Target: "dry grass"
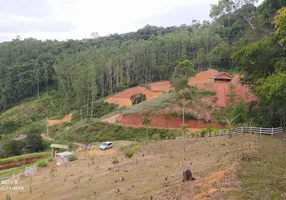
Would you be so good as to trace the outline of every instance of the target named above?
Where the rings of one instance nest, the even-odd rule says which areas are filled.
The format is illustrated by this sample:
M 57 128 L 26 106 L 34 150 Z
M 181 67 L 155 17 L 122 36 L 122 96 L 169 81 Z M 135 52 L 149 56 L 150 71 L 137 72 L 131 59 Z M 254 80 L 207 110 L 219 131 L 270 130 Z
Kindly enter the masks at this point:
M 137 151 L 132 159 L 125 158 L 124 153 L 116 148 L 98 153 L 98 150 L 92 150 L 96 153 L 85 154 L 83 153 L 78 155 L 78 160 L 67 164 L 66 166 L 56 166 L 56 170 L 52 170 L 54 166 L 51 162 L 47 168 L 37 170 L 38 174 L 33 179 L 28 178 L 21 180 L 19 184 L 24 186 L 25 191 L 14 191 L 10 192 L 12 199 L 22 200 L 55 199 L 63 200 L 66 199 L 72 200 L 83 199 L 121 199 L 148 199 L 151 195 L 156 199 L 205 199 L 212 195 L 216 195 L 218 183 L 225 179 L 226 175 L 233 171 L 236 162 L 245 150 L 255 149 L 258 137 L 253 135 L 248 134 L 242 137 L 238 135 L 231 138 L 226 137 L 200 138 L 195 138 L 182 141 L 181 140 L 151 141 L 145 144 L 141 144 L 141 148 Z M 193 182 L 182 183 L 182 172 L 186 167 L 190 168 L 196 180 Z M 119 163 L 113 164 L 114 157 L 118 157 Z M 7 194 L 7 191 L 0 191 L 0 196 Z M 124 180 L 120 182 L 114 182 L 124 176 Z M 32 193 L 30 193 L 30 186 Z

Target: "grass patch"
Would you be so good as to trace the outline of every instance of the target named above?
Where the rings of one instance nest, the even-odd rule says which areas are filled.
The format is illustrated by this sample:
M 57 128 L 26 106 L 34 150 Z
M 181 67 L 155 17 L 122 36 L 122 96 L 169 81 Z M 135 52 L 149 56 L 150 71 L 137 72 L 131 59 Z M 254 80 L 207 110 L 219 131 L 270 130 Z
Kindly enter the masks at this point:
M 216 94 L 216 92 L 211 90 L 199 89 L 197 90 L 198 94 L 199 94 L 203 96 L 215 96 Z
M 23 155 L 17 156 L 1 159 L 0 160 L 0 165 L 2 165 L 10 163 L 16 163 L 21 161 L 25 159 L 36 159 L 46 157 L 51 155 L 51 153 L 49 152 L 41 152 L 39 153 L 34 153 Z
M 252 200 L 261 199 L 268 199 L 279 200 L 286 199 L 286 172 L 285 168 L 286 164 L 286 138 L 285 134 L 281 134 L 281 135 L 273 137 L 267 136 L 260 136 L 258 140 L 258 145 L 259 147 L 257 152 L 248 155 L 241 158 L 240 165 L 238 173 L 238 177 L 241 183 L 242 189 L 237 192 L 233 192 L 229 195 L 238 197 L 240 199 L 254 199 Z
M 42 168 L 47 166 L 47 161 L 45 160 L 41 160 L 37 165 L 37 167 L 41 167 Z
M 172 93 L 166 93 L 160 96 L 149 100 L 141 103 L 137 105 L 133 106 L 128 109 L 123 111 L 122 114 L 123 115 L 138 114 L 146 114 L 157 113 L 159 109 L 160 110 L 165 108 L 178 102 L 178 98 L 177 98 L 176 94 Z
M 131 144 L 127 146 L 120 148 L 120 150 L 124 152 L 126 158 L 132 158 L 134 154 L 140 147 L 141 146 L 137 143 L 138 144 Z
M 146 139 L 146 128 L 144 127 L 137 128 L 133 127 L 126 127 L 116 124 L 112 124 L 101 122 L 91 119 L 87 119 L 79 122 L 72 126 L 68 129 L 63 128 L 50 133 L 52 137 L 57 141 L 68 142 L 95 142 L 123 140 L 142 141 Z M 160 134 L 160 138 L 165 139 L 173 139 L 177 136 L 177 132 L 173 130 L 164 130 L 152 128 L 148 128 L 148 137 L 151 138 L 155 134 Z
M 105 118 L 113 116 L 117 114 L 127 115 L 132 114 L 149 114 L 156 113 L 159 111 L 157 110 L 163 109 L 178 102 L 178 97 L 173 93 L 164 93 L 164 94 L 158 97 L 145 101 L 133 106 L 128 108 L 124 107 L 122 107 L 117 110 L 116 111 L 103 116 L 103 118 Z
M 184 115 L 185 115 L 185 119 L 188 120 L 198 120 L 197 116 L 194 114 L 190 112 L 185 112 Z M 183 114 L 183 112 L 181 111 L 172 111 L 168 113 L 169 115 L 182 118 Z
M 77 156 L 74 154 L 72 154 L 68 156 L 68 160 L 69 162 L 77 160 Z

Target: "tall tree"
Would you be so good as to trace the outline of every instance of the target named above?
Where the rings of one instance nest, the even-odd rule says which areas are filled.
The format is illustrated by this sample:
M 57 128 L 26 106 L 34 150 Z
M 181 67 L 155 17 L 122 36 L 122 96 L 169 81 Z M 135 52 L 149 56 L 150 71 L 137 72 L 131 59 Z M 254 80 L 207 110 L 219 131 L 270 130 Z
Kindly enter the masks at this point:
M 194 67 L 191 61 L 187 60 L 186 60 L 182 62 L 176 67 L 171 79 L 171 83 L 173 88 L 175 92 L 179 97 L 181 103 L 182 109 L 182 127 L 184 127 L 185 123 L 185 110 L 186 106 L 192 99 L 194 95 L 194 89 L 190 84 L 189 86 L 188 81 L 190 77 L 195 75 L 195 72 Z M 182 128 L 182 135 L 184 138 L 184 128 Z

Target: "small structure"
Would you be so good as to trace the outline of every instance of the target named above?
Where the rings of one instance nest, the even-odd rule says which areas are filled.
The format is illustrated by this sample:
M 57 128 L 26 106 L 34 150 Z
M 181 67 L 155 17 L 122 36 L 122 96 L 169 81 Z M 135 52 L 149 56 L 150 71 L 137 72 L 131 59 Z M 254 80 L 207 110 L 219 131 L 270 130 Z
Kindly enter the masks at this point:
M 37 165 L 34 165 L 26 167 L 25 174 L 23 175 L 28 176 L 36 175 L 37 171 Z
M 21 135 L 19 136 L 14 138 L 15 141 L 19 141 L 26 140 L 27 139 L 27 135 Z
M 214 82 L 231 82 L 233 77 L 225 72 L 221 72 L 212 77 L 210 78 L 214 80 Z
M 56 153 L 55 149 L 60 149 L 67 150 L 68 149 L 68 145 L 56 144 L 51 144 L 50 146 L 52 149 L 52 157 L 53 159 L 56 155 Z
M 56 153 L 56 161 L 57 165 L 62 165 L 69 162 L 68 157 L 73 154 L 75 153 L 64 151 L 66 152 Z

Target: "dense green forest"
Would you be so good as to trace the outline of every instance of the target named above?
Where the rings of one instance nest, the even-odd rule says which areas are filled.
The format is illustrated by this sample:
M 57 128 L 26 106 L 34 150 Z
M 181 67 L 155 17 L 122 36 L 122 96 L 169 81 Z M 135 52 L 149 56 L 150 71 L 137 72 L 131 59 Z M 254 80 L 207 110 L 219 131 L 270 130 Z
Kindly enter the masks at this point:
M 201 71 L 211 67 L 227 71 L 237 71 L 244 74 L 243 82 L 253 86 L 253 91 L 258 95 L 258 101 L 251 104 L 251 109 L 257 109 L 256 104 L 260 106 L 258 123 L 263 123 L 269 125 L 277 125 L 277 118 L 281 119 L 278 123 L 285 123 L 286 116 L 286 99 L 285 80 L 286 68 L 285 47 L 285 9 L 280 9 L 286 5 L 286 0 L 264 0 L 262 4 L 256 7 L 255 0 L 221 0 L 216 4 L 212 6 L 210 12 L 211 21 L 200 22 L 193 19 L 192 25 L 182 25 L 178 27 L 169 27 L 165 28 L 147 25 L 135 32 L 123 34 L 115 34 L 103 37 L 94 37 L 90 39 L 60 41 L 52 40 L 43 41 L 31 38 L 22 40 L 19 37 L 10 42 L 0 43 L 0 110 L 2 111 L 28 98 L 39 95 L 44 92 L 54 90 L 60 95 L 66 111 L 73 110 L 81 110 L 85 117 L 93 117 L 94 102 L 98 99 L 139 84 L 163 80 L 169 80 L 176 66 L 182 61 L 187 59 L 192 61 L 195 66 L 196 71 Z

